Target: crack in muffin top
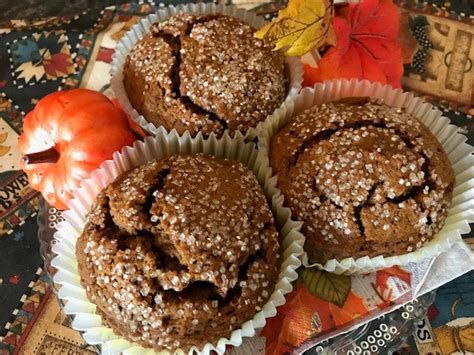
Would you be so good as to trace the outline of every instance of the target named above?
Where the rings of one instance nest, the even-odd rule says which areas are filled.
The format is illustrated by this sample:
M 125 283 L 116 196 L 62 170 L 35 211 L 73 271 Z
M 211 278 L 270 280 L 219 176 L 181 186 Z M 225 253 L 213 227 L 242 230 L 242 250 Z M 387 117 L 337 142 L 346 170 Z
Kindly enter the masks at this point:
M 340 259 L 352 257 L 405 254 L 420 247 L 440 230 L 448 213 L 455 179 L 451 165 L 441 145 L 423 124 L 402 109 L 390 107 L 379 101 L 363 98 L 352 98 L 313 107 L 289 120 L 271 140 L 271 164 L 278 177 L 278 184 L 284 194 L 286 203 L 298 219 L 304 222 L 303 231 L 307 238 L 305 248 L 311 261 L 323 263 L 333 258 Z
M 169 130 L 175 128 L 180 134 L 189 131 L 193 136 L 200 131 L 206 136 L 213 132 L 220 137 L 227 128 L 232 133 L 236 131 L 246 132 L 249 128 L 254 127 L 279 107 L 286 97 L 288 83 L 284 58 L 280 53 L 272 51 L 272 45 L 253 36 L 254 29 L 240 19 L 219 14 L 201 16 L 181 13 L 164 22 L 153 24 L 149 32 L 131 49 L 124 66 L 124 85 L 133 107 L 148 120 L 156 125 L 162 125 Z
M 96 201 L 87 218 L 87 223 L 76 245 L 81 280 L 91 301 L 95 303 L 105 322 L 121 335 L 144 346 L 160 349 L 188 348 L 193 345 L 199 346 L 229 334 L 259 311 L 269 296 L 277 276 L 279 243 L 272 215 L 261 187 L 252 172 L 238 161 L 225 160 L 202 154 L 190 155 L 176 155 L 169 158 L 150 162 L 121 175 L 97 196 Z

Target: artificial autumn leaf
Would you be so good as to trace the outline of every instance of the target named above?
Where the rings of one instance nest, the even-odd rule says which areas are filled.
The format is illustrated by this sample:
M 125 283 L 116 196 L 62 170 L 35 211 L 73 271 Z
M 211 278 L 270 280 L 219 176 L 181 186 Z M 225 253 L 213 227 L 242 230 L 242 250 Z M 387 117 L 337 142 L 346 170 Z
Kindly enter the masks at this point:
M 256 37 L 261 39 L 266 38 L 275 44 L 274 51 L 289 46 L 285 53 L 287 56 L 300 56 L 306 53 L 313 48 L 319 49 L 324 46 L 334 44 L 334 32 L 331 25 L 331 21 L 333 14 L 333 7 L 332 0 L 289 0 L 287 7 L 279 11 L 278 17 L 255 33 Z
M 340 307 L 343 307 L 351 287 L 351 280 L 349 276 L 333 274 L 325 271 L 312 269 L 304 269 L 301 273 L 301 279 L 303 283 L 310 292 L 316 296 L 322 299 L 335 304 Z
M 333 17 L 333 26 L 337 40 L 337 45 L 331 48 L 324 54 L 316 69 L 305 64 L 305 86 L 311 86 L 324 80 L 343 79 L 366 79 L 370 81 L 400 87 L 400 79 L 403 73 L 402 49 L 398 40 L 399 26 L 399 9 L 389 0 L 363 0 L 357 4 L 349 4 L 346 17 Z

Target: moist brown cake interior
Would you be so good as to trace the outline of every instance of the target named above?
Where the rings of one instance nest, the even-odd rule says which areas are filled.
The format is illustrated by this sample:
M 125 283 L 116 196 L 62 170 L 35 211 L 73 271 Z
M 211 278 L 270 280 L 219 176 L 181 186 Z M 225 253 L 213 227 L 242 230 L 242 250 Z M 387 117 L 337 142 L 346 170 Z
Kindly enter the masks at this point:
M 201 16 L 188 14 L 180 14 L 164 22 L 153 24 L 149 33 L 132 48 L 124 66 L 124 85 L 132 106 L 149 121 L 158 126 L 162 125 L 168 130 L 175 128 L 181 134 L 188 130 L 193 136 L 200 131 L 206 136 L 213 132 L 220 137 L 227 128 L 231 133 L 237 131 L 246 132 L 248 128 L 254 127 L 280 106 L 286 96 L 288 80 L 286 78 L 285 61 L 282 55 L 273 51 L 271 45 L 253 36 L 254 29 L 239 19 L 219 14 Z
M 278 177 L 278 184 L 295 218 L 304 222 L 303 231 L 306 237 L 305 249 L 311 261 L 323 263 L 334 258 L 340 260 L 349 257 L 401 255 L 414 250 L 430 240 L 442 228 L 450 206 L 455 178 L 448 158 L 441 145 L 426 127 L 414 117 L 404 111 L 367 98 L 354 98 L 336 103 L 330 103 L 310 108 L 287 122 L 271 140 L 271 165 Z
M 206 155 L 178 155 L 162 160 L 150 162 L 122 175 L 98 195 L 83 232 L 76 244 L 76 250 L 81 281 L 91 302 L 95 303 L 102 318 L 117 334 L 142 345 L 157 350 L 182 348 L 185 352 L 193 345 L 200 347 L 228 335 L 261 309 L 273 290 L 279 267 L 278 261 L 279 243 L 272 215 L 261 187 L 252 172 L 239 162 L 219 159 Z

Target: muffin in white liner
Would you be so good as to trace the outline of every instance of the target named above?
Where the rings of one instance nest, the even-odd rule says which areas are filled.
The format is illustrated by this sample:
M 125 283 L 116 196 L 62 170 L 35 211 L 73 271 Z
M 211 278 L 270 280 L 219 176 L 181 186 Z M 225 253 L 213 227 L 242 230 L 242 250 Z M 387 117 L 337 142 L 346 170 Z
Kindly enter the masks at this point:
M 395 256 L 362 257 L 357 259 L 351 258 L 329 260 L 323 265 L 318 263 L 310 264 L 307 254 L 303 254 L 303 264 L 307 267 L 315 267 L 339 274 L 365 273 L 395 265 L 405 265 L 411 262 L 417 262 L 427 258 L 433 258 L 462 240 L 461 235 L 470 232 L 469 223 L 474 222 L 474 147 L 465 143 L 467 139 L 464 135 L 458 133 L 459 129 L 450 123 L 449 119 L 443 116 L 441 112 L 428 103 L 410 93 L 385 85 L 356 80 L 335 80 L 317 84 L 312 88 L 306 88 L 301 91 L 292 102 L 286 103 L 269 117 L 259 132 L 259 149 L 263 155 L 269 158 L 270 139 L 290 118 L 315 105 L 335 101 L 347 97 L 370 97 L 380 99 L 390 106 L 405 108 L 407 112 L 418 118 L 431 132 L 442 145 L 451 163 L 456 178 L 451 207 L 444 225 L 440 232 L 436 234 L 434 238 L 413 252 Z
M 96 306 L 88 301 L 85 291 L 80 282 L 75 251 L 75 244 L 84 227 L 86 216 L 97 194 L 123 172 L 151 160 L 163 158 L 178 153 L 192 153 L 203 152 L 219 157 L 239 160 L 253 171 L 262 186 L 273 211 L 280 236 L 281 248 L 281 266 L 275 289 L 262 309 L 240 327 L 232 332 L 230 338 L 221 338 L 215 344 L 208 343 L 201 349 L 193 347 L 190 352 L 208 354 L 213 350 L 219 353 L 224 353 L 226 345 L 240 346 L 243 337 L 255 336 L 257 330 L 265 325 L 265 319 L 276 315 L 276 307 L 285 303 L 285 295 L 292 290 L 292 282 L 298 278 L 296 270 L 301 264 L 299 257 L 303 254 L 304 237 L 298 231 L 302 224 L 291 221 L 289 209 L 283 207 L 283 200 L 276 186 L 276 180 L 272 177 L 265 157 L 259 155 L 253 143 L 245 143 L 241 134 L 231 139 L 226 133 L 220 140 L 212 136 L 205 140 L 200 133 L 194 139 L 187 133 L 180 137 L 175 130 L 169 133 L 160 127 L 155 137 L 147 137 L 144 142 L 136 141 L 133 147 L 126 147 L 120 152 L 115 153 L 112 160 L 106 161 L 91 174 L 91 178 L 83 181 L 80 188 L 74 192 L 74 198 L 68 202 L 69 209 L 62 214 L 65 220 L 58 225 L 53 250 L 56 254 L 51 264 L 58 270 L 54 277 L 54 282 L 61 285 L 58 295 L 66 304 L 64 308 L 65 313 L 74 315 L 73 328 L 84 332 L 84 338 L 88 343 L 101 345 L 103 353 L 110 354 L 122 353 L 127 354 L 146 354 L 155 352 L 132 343 L 114 334 L 112 330 L 103 324 L 100 316 L 95 313 Z
M 158 128 L 152 123 L 148 121 L 134 109 L 127 95 L 123 81 L 123 69 L 127 56 L 136 43 L 148 33 L 152 24 L 156 22 L 163 22 L 175 15 L 180 13 L 203 14 L 212 14 L 219 13 L 235 17 L 241 19 L 256 29 L 260 28 L 267 22 L 261 17 L 257 16 L 254 12 L 250 12 L 232 5 L 217 4 L 209 3 L 198 3 L 196 4 L 186 4 L 175 6 L 169 6 L 159 10 L 154 14 L 148 16 L 140 20 L 138 24 L 134 25 L 131 30 L 126 33 L 119 42 L 116 47 L 111 66 L 111 87 L 116 97 L 127 113 L 144 129 L 152 135 L 156 134 Z M 299 58 L 295 57 L 287 57 L 287 66 L 289 77 L 289 84 L 287 90 L 287 95 L 284 103 L 292 100 L 295 95 L 299 92 L 302 86 L 303 76 L 303 67 Z M 264 120 L 255 127 L 247 130 L 244 135 L 253 139 Z

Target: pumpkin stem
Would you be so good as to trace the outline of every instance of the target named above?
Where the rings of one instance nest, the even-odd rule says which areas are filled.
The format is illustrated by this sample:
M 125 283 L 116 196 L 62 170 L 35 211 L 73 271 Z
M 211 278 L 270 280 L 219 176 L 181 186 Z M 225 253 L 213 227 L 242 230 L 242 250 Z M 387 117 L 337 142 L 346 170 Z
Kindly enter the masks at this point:
M 54 163 L 58 161 L 59 157 L 59 152 L 55 149 L 54 145 L 53 147 L 43 151 L 27 154 L 25 154 L 22 158 L 23 162 L 26 164 L 53 163 Z

